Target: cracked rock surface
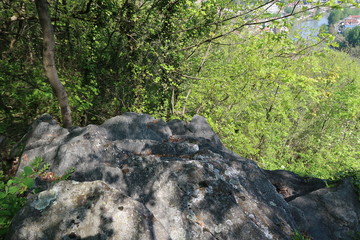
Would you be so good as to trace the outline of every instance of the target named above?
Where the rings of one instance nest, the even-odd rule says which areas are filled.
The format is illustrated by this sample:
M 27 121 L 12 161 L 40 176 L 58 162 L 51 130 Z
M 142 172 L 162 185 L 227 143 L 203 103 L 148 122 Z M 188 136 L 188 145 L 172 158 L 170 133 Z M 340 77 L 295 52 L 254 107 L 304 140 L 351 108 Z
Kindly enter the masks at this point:
M 265 171 L 259 168 L 253 161 L 242 158 L 226 149 L 203 117 L 195 116 L 189 123 L 178 120 L 165 122 L 144 114 L 127 113 L 108 120 L 100 126 L 92 125 L 82 128 L 78 127 L 68 130 L 61 127 L 48 115 L 44 115 L 34 122 L 22 143 L 25 147 L 20 161 L 19 172 L 38 156 L 51 165 L 51 172 L 59 176 L 63 175 L 67 169 L 76 168 L 70 180 L 55 184 L 38 180 L 38 186 L 45 190 L 31 197 L 28 202 L 13 220 L 7 239 L 21 240 L 50 239 L 163 239 L 169 240 L 206 239 L 292 239 L 294 230 L 302 231 L 321 240 L 331 235 L 333 239 L 345 239 L 359 231 L 359 202 L 349 182 L 331 189 L 325 188 L 324 182 L 319 179 L 307 179 L 308 186 L 303 186 L 302 178 L 287 172 Z M 339 219 L 343 222 L 338 227 L 329 223 Z M 348 201 L 350 194 L 352 198 L 350 206 Z M 323 229 L 317 231 L 315 224 Z M 321 221 L 330 217 L 329 221 Z

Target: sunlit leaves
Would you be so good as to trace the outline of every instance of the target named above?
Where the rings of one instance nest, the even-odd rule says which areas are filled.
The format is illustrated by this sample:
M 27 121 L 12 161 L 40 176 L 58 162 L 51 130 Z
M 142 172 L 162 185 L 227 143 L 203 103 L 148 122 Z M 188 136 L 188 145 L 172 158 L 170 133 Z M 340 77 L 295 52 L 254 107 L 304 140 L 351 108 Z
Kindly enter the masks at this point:
M 354 120 L 360 118 L 360 102 L 356 96 L 359 92 L 359 65 L 346 55 L 329 51 L 316 52 L 312 53 L 308 51 L 305 55 L 296 55 L 302 46 L 295 46 L 290 39 L 284 36 L 265 34 L 258 37 L 242 38 L 243 42 L 236 45 L 224 45 L 214 48 L 197 80 L 190 85 L 191 93 L 186 99 L 186 109 L 189 115 L 196 113 L 206 116 L 215 130 L 221 135 L 226 145 L 240 154 L 258 161 L 263 166 L 269 168 L 284 168 L 293 170 L 303 174 L 314 174 L 321 177 L 328 177 L 335 172 L 354 167 L 358 168 L 352 159 L 356 159 L 357 153 L 353 150 L 360 146 L 356 137 L 359 133 Z M 181 110 L 184 103 L 181 99 L 178 104 Z M 344 146 L 350 146 L 351 151 L 344 151 Z M 233 42 L 235 38 L 229 38 L 229 42 Z M 184 91 L 185 95 L 190 91 Z

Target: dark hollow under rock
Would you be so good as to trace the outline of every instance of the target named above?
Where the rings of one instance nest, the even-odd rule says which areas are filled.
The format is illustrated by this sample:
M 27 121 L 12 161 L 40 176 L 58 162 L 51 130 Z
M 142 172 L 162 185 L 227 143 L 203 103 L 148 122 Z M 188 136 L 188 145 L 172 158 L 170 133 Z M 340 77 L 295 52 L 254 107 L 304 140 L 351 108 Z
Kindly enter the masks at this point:
M 266 171 L 259 168 L 253 161 L 242 158 L 226 149 L 203 117 L 197 115 L 189 123 L 178 120 L 172 120 L 167 123 L 144 114 L 127 113 L 108 120 L 100 126 L 92 125 L 82 128 L 78 127 L 68 130 L 61 127 L 48 115 L 44 115 L 35 121 L 19 146 L 25 146 L 21 159 L 19 172 L 38 156 L 51 165 L 50 171 L 59 176 L 63 175 L 69 168 L 76 168 L 69 181 L 53 184 L 39 181 L 37 185 L 45 190 L 39 194 L 31 197 L 26 205 L 13 220 L 7 239 L 21 240 L 44 239 L 224 239 L 292 239 L 295 231 L 301 231 L 317 239 L 349 239 L 359 230 L 359 203 L 350 183 L 345 183 L 334 188 L 325 188 L 324 182 L 319 179 L 310 179 L 310 185 L 306 185 L 304 179 L 290 172 Z M 285 188 L 290 189 L 287 196 L 280 190 Z

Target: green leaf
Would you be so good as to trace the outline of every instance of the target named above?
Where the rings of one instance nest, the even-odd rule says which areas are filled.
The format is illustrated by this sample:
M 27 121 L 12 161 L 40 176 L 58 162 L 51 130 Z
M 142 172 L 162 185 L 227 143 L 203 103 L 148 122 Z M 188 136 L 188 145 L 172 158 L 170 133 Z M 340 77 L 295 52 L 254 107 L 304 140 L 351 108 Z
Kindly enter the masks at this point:
M 2 199 L 6 197 L 7 195 L 7 193 L 5 192 L 0 192 L 0 199 Z
M 30 165 L 35 169 L 38 169 L 40 166 L 42 162 L 43 161 L 41 157 L 35 157 L 35 158 L 31 163 Z
M 34 172 L 32 168 L 28 166 L 25 166 L 24 168 L 24 172 L 25 176 L 29 176 L 33 174 Z
M 32 188 L 33 187 L 35 183 L 34 179 L 30 178 L 25 178 L 24 177 L 23 182 L 26 186 L 28 188 Z
M 9 179 L 6 185 L 9 186 L 13 184 L 14 180 L 10 179 L 10 181 Z
M 11 194 L 15 194 L 19 192 L 20 190 L 21 189 L 17 186 L 11 186 L 10 188 L 9 186 L 8 193 Z

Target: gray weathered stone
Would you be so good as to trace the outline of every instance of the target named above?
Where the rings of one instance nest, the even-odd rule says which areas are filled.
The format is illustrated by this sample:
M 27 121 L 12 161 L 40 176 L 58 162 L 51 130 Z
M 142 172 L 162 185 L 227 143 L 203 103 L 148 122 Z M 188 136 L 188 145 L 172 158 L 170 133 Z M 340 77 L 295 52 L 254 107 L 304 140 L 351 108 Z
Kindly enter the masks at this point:
M 299 231 L 307 234 L 317 240 L 337 239 L 346 240 L 353 240 L 355 235 L 360 233 L 360 206 L 359 199 L 349 179 L 342 182 L 332 182 L 328 181 L 327 183 L 323 180 L 315 178 L 301 177 L 294 173 L 282 170 L 265 171 L 268 178 L 273 184 L 278 192 L 283 195 L 285 199 L 290 204 L 292 215 L 297 225 Z M 330 187 L 326 187 L 328 184 L 335 186 Z
M 14 219 L 21 227 L 11 229 L 12 233 L 8 239 L 17 240 L 34 240 L 57 239 L 61 240 L 80 239 L 106 239 L 110 240 L 149 239 L 169 240 L 170 238 L 166 230 L 144 205 L 132 199 L 120 191 L 101 181 L 85 182 L 64 181 L 57 184 L 51 188 L 38 194 L 38 196 L 30 200 L 27 204 Z
M 284 196 L 285 200 L 289 202 L 290 201 L 300 196 L 302 196 L 322 188 L 326 187 L 326 181 L 316 178 L 305 177 L 301 177 L 295 173 L 283 170 L 277 170 L 273 171 L 265 170 L 266 176 L 272 183 L 276 188 L 277 191 Z
M 297 212 L 302 212 L 304 218 L 297 220 L 298 224 L 299 230 L 306 233 L 316 239 L 332 239 L 351 240 L 355 239 L 356 234 L 360 234 L 360 205 L 358 197 L 349 179 L 347 179 L 337 186 L 328 188 L 322 188 L 305 195 L 300 196 L 288 203 L 292 206 L 295 207 Z
M 22 142 L 25 146 L 20 165 L 20 171 L 34 158 L 39 156 L 51 165 L 51 171 L 58 175 L 64 174 L 67 169 L 74 167 L 75 171 L 70 179 L 88 186 L 92 184 L 101 185 L 113 194 L 108 195 L 105 190 L 101 193 L 104 197 L 99 200 L 99 204 L 115 201 L 114 195 L 120 195 L 143 212 L 147 212 L 151 215 L 138 214 L 139 221 L 135 224 L 133 220 L 127 223 L 130 230 L 138 231 L 144 238 L 132 238 L 137 239 L 164 239 L 159 236 L 174 240 L 187 239 L 292 239 L 294 230 L 310 232 L 313 223 L 309 218 L 309 213 L 303 209 L 307 204 L 291 204 L 300 201 L 300 197 L 288 199 L 301 190 L 304 182 L 295 175 L 284 172 L 270 172 L 260 169 L 253 161 L 242 158 L 224 148 L 219 139 L 203 117 L 196 116 L 188 123 L 178 120 L 173 120 L 167 123 L 161 120 L 157 120 L 148 115 L 128 113 L 108 120 L 100 126 L 92 125 L 82 128 L 78 127 L 68 130 L 62 128 L 47 114 L 36 120 Z M 83 237 L 81 228 L 62 227 L 58 232 L 58 225 L 51 225 L 49 219 L 55 202 L 62 205 L 62 201 L 49 190 L 36 196 L 39 200 L 32 200 L 13 221 L 8 239 L 28 239 L 20 237 L 31 233 L 31 226 L 37 226 L 39 236 L 48 232 L 57 232 L 57 236 L 80 237 L 78 239 L 107 239 L 99 226 L 96 233 L 92 231 L 90 237 Z M 35 221 L 31 214 L 34 208 L 39 208 L 44 203 L 52 206 L 39 210 L 42 216 L 48 216 Z M 149 232 L 144 224 L 148 221 L 146 216 L 152 216 L 158 227 L 148 230 L 154 235 L 145 235 Z M 277 189 L 281 185 L 291 187 L 293 195 L 283 197 Z M 64 186 L 68 183 L 70 189 L 76 189 L 73 182 L 56 184 L 52 189 L 60 189 L 57 194 L 63 194 Z M 67 212 L 66 207 L 62 208 L 71 219 L 76 218 L 76 214 L 83 205 L 74 205 L 73 212 Z M 319 188 L 307 188 L 306 195 L 324 186 L 322 180 L 313 180 Z M 85 215 L 99 218 L 99 212 L 84 211 Z M 353 217 L 352 224 L 356 224 L 359 215 L 357 211 Z M 50 185 L 38 181 L 39 186 L 45 189 Z M 110 227 L 115 229 L 119 223 L 114 221 Z M 69 200 L 77 198 L 77 194 L 69 195 Z M 45 194 L 50 200 L 40 201 Z M 112 208 L 111 213 L 116 214 L 117 210 Z M 118 228 L 125 233 L 129 229 Z M 81 219 L 75 221 L 85 225 Z M 336 204 L 341 205 L 340 199 Z

